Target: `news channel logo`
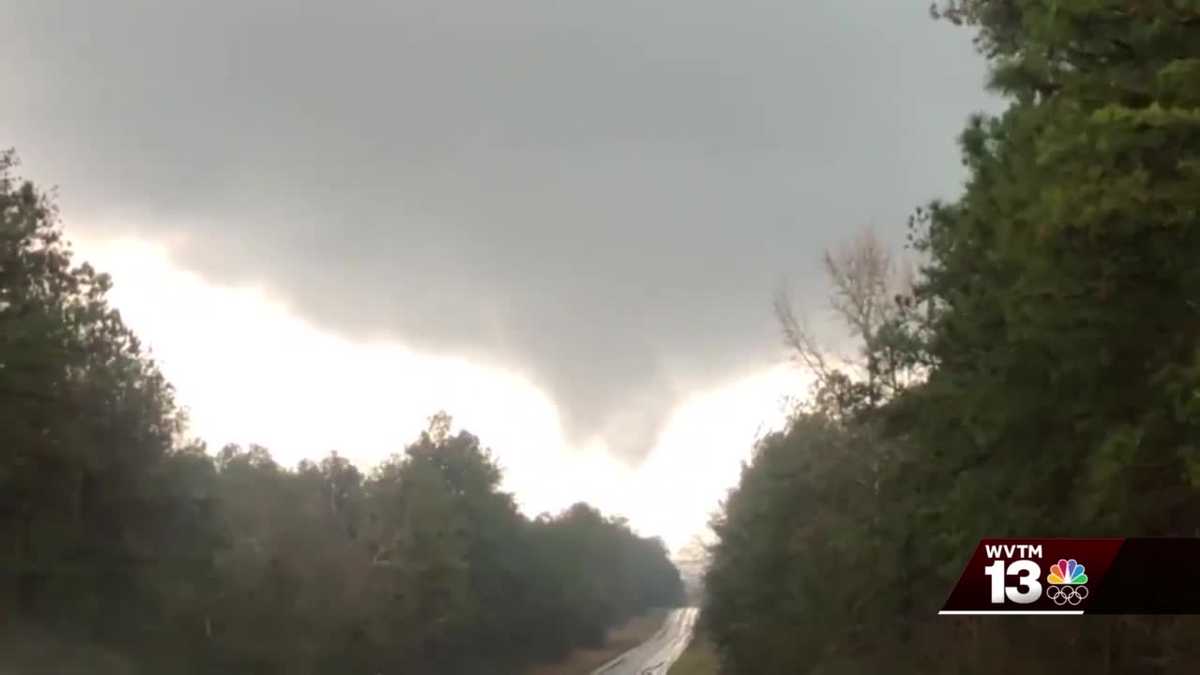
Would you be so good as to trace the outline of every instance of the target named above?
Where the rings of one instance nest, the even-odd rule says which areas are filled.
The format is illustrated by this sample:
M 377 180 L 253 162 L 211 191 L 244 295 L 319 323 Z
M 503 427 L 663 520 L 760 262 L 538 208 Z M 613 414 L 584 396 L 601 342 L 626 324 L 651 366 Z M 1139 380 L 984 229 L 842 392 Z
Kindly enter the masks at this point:
M 990 581 L 990 600 L 993 605 L 1012 603 L 1018 605 L 1033 605 L 1044 596 L 1058 607 L 1078 607 L 1088 596 L 1086 567 L 1074 558 L 1061 558 L 1050 566 L 1042 583 L 1042 567 L 1036 560 L 1043 558 L 1043 547 L 1039 545 L 988 545 L 986 549 L 988 558 L 994 561 L 983 569 Z
M 1061 559 L 1051 567 L 1047 579 L 1046 596 L 1058 606 L 1077 606 L 1088 597 L 1089 591 L 1086 585 L 1088 578 L 1085 571 L 1085 566 L 1072 559 L 1066 560 Z
M 1038 539 L 984 538 L 977 544 L 939 614 L 946 615 L 1005 615 L 1028 614 L 1070 615 L 1200 615 L 1200 537 L 1133 537 L 1129 538 L 1042 538 Z M 1165 567 L 1174 570 L 1171 584 L 1157 584 L 1149 582 Z

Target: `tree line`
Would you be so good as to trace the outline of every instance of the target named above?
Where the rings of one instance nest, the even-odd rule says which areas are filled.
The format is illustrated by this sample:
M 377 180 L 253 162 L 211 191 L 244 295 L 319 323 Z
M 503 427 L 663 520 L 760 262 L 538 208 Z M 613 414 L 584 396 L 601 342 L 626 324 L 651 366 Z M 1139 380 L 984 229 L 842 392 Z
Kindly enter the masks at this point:
M 814 395 L 784 430 L 762 440 L 712 525 L 717 536 L 706 578 L 705 622 L 727 673 L 1054 673 L 1069 669 L 1100 673 L 1191 673 L 1200 661 L 1196 620 L 1183 617 L 953 618 L 936 615 L 975 544 L 984 536 L 1198 536 L 1200 522 L 1200 4 L 1179 0 L 955 0 L 934 6 L 935 15 L 977 31 L 977 46 L 990 63 L 990 87 L 1009 101 L 1002 114 L 973 116 L 960 138 L 967 181 L 961 198 L 920 208 L 911 221 L 910 254 L 919 264 L 910 284 L 898 283 L 893 257 L 874 239 L 862 238 L 825 259 L 833 289 L 833 308 L 855 337 L 858 350 L 851 364 L 830 359 L 785 299 L 778 304 L 785 335 L 800 361 L 818 375 Z
M 438 414 L 413 443 L 366 474 L 337 453 L 285 469 L 263 447 L 229 445 L 215 452 L 185 436 L 186 419 L 160 370 L 105 298 L 112 282 L 87 264 L 75 264 L 52 201 L 17 175 L 12 151 L 0 155 L 0 664 L 29 672 L 342 674 L 518 672 L 531 663 L 553 661 L 575 647 L 601 645 L 609 628 L 652 607 L 674 605 L 683 598 L 680 577 L 661 540 L 638 537 L 625 522 L 580 503 L 556 515 L 526 518 L 500 486 L 501 470 L 478 438 L 464 431 L 452 435 L 449 416 Z M 82 644 L 77 664 L 64 661 Z

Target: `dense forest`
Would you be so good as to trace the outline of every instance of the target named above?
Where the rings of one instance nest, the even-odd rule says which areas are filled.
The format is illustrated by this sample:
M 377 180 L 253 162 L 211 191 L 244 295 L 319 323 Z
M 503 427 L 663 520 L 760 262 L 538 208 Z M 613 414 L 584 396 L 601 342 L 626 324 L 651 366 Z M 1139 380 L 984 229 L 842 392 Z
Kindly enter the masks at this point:
M 717 538 L 707 579 L 706 624 L 728 674 L 858 673 L 1194 673 L 1200 663 L 1199 621 L 1189 618 L 940 617 L 936 614 L 976 542 L 983 536 L 1197 536 L 1200 532 L 1200 3 L 1178 0 L 957 0 L 935 6 L 935 15 L 978 31 L 977 46 L 991 65 L 990 86 L 1009 101 L 1002 114 L 972 118 L 960 141 L 968 179 L 960 199 L 921 208 L 912 220 L 911 251 L 919 270 L 907 286 L 889 272 L 898 258 L 867 236 L 826 257 L 836 312 L 849 326 L 861 351 L 851 364 L 827 359 L 787 300 L 779 304 L 786 335 L 801 362 L 818 373 L 817 393 L 784 431 L 765 438 L 714 523 Z
M 488 451 L 468 432 L 451 433 L 450 417 L 440 413 L 404 451 L 365 474 L 338 454 L 291 469 L 279 466 L 265 448 L 228 446 L 214 452 L 186 437 L 186 421 L 169 384 L 105 297 L 111 281 L 85 264 L 74 264 L 51 200 L 15 175 L 15 155 L 0 155 L 0 655 L 0 671 L 27 673 L 470 673 L 516 673 L 527 664 L 555 659 L 573 647 L 601 644 L 608 628 L 651 607 L 676 605 L 682 598 L 681 580 L 660 540 L 638 537 L 622 519 L 607 518 L 586 504 L 530 521 L 500 487 L 501 472 Z

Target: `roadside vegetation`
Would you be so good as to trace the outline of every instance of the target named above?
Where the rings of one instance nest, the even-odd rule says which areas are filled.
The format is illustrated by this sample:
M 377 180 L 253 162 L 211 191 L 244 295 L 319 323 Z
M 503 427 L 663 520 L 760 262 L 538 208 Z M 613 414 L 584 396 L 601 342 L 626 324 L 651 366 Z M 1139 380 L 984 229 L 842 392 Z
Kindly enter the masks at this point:
M 186 420 L 162 374 L 107 300 L 108 277 L 72 259 L 52 203 L 31 184 L 15 177 L 13 153 L 0 155 L 0 647 L 0 672 L 225 674 L 434 673 L 447 675 L 521 672 L 532 663 L 556 661 L 576 648 L 603 646 L 608 630 L 652 609 L 681 602 L 683 586 L 661 540 L 640 538 L 624 523 L 581 503 L 555 515 L 525 518 L 499 486 L 502 473 L 478 438 L 464 431 L 452 435 L 449 417 L 441 413 L 402 451 L 365 474 L 337 453 L 293 467 L 280 466 L 264 447 L 230 445 L 214 452 L 186 436 Z
M 653 637 L 662 628 L 667 615 L 667 610 L 659 608 L 633 618 L 624 623 L 609 630 L 605 642 L 600 646 L 579 648 L 571 652 L 558 662 L 536 666 L 525 675 L 586 675 Z
M 1037 618 L 939 618 L 936 613 L 981 536 L 1197 536 L 1200 519 L 1200 96 L 1200 7 L 1195 2 L 1106 0 L 958 0 L 939 4 L 940 16 L 978 31 L 978 47 L 991 64 L 991 87 L 1010 102 L 1003 114 L 973 117 L 960 139 L 969 180 L 960 199 L 919 208 L 911 223 L 911 252 L 920 265 L 908 284 L 878 240 L 863 236 L 825 258 L 833 289 L 833 308 L 858 343 L 852 362 L 831 359 L 785 297 L 778 305 L 784 332 L 799 362 L 818 375 L 814 396 L 783 431 L 764 438 L 712 526 L 719 541 L 711 549 L 704 620 L 726 675 L 1026 673 L 1194 673 L 1200 658 L 1196 618 L 1101 617 L 1061 622 Z
M 719 658 L 715 648 L 708 638 L 698 632 L 682 656 L 669 670 L 669 675 L 718 675 L 720 666 Z

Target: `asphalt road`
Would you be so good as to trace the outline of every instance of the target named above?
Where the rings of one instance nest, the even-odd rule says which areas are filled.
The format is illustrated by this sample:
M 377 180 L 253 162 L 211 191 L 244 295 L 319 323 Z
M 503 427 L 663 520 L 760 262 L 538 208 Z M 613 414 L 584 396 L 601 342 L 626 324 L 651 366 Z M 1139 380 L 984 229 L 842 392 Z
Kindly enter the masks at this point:
M 697 608 L 674 609 L 667 617 L 661 629 L 650 639 L 598 669 L 593 671 L 592 675 L 665 675 L 670 667 L 680 656 L 691 640 L 694 625 L 698 612 Z

